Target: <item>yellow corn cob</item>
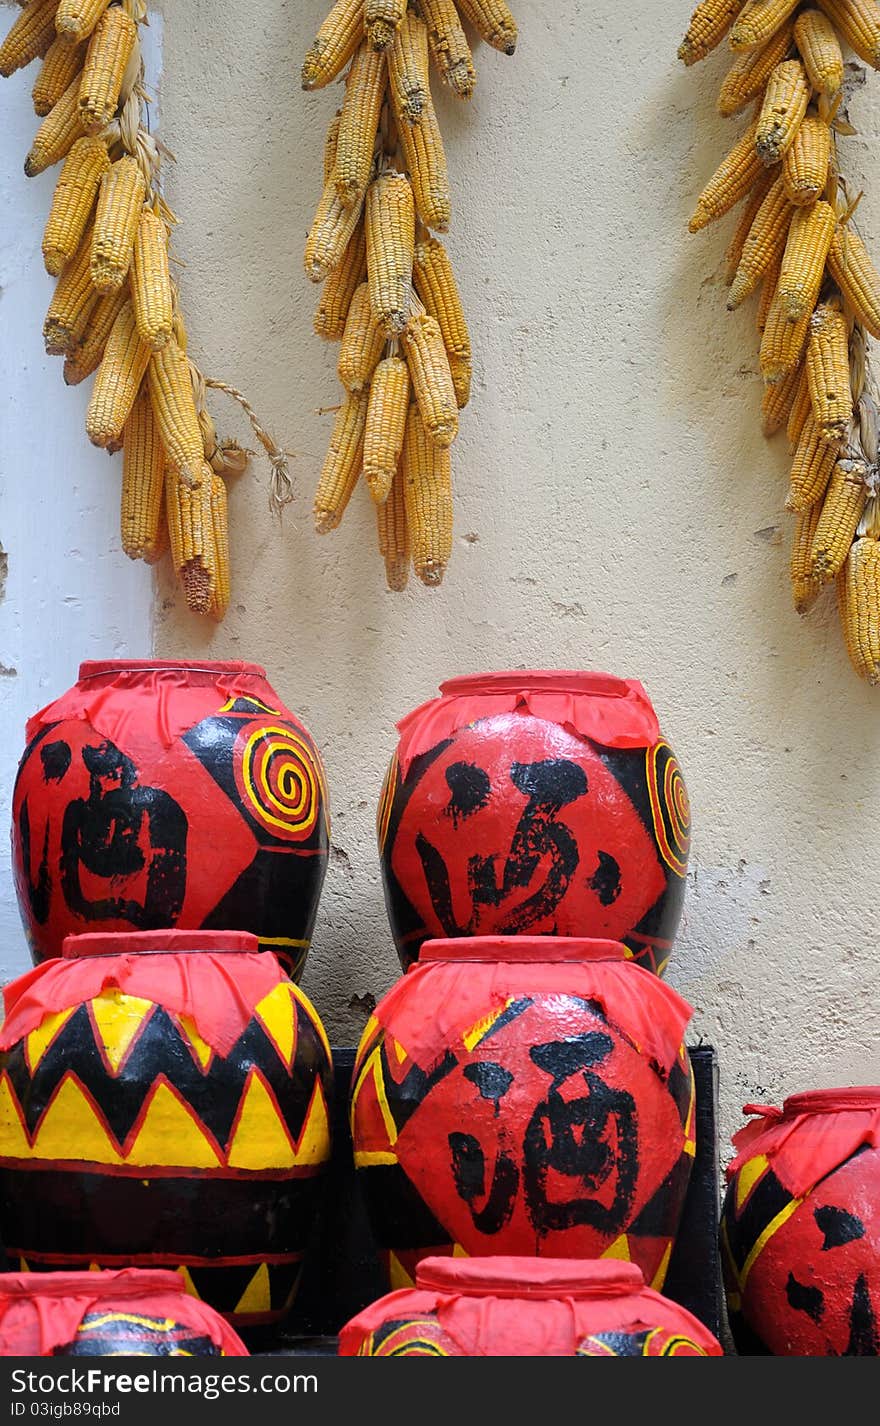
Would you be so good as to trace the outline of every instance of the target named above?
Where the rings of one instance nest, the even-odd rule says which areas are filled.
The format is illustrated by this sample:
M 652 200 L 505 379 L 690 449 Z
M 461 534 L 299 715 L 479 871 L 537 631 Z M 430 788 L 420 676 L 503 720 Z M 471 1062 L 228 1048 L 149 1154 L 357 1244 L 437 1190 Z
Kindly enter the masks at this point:
M 724 38 L 742 6 L 742 0 L 701 0 L 692 14 L 688 29 L 678 49 L 678 58 L 688 66 L 706 57 Z
M 812 316 L 807 351 L 807 372 L 812 410 L 823 439 L 835 444 L 842 440 L 852 417 L 852 398 L 849 367 L 848 328 L 846 317 L 834 306 L 824 303 L 818 306 Z
M 809 386 L 805 363 L 800 369 L 798 387 L 787 422 L 787 438 L 792 449 L 796 448 L 799 443 L 802 432 L 808 416 L 811 412 Z
M 203 460 L 204 449 L 187 358 L 178 341 L 173 337 L 158 351 L 152 353 L 148 368 L 149 390 L 162 441 L 169 463 L 189 482 L 196 480 Z
M 142 339 L 153 351 L 160 350 L 171 337 L 173 318 L 173 300 L 168 261 L 168 229 L 165 221 L 149 208 L 142 209 L 135 236 L 131 277 L 132 299 L 139 332 Z
M 761 282 L 761 291 L 756 316 L 756 327 L 759 335 L 763 336 L 771 306 L 775 297 L 781 263 L 781 253 L 778 258 L 772 262 L 765 272 Z
M 213 597 L 209 612 L 218 622 L 224 618 L 228 608 L 231 592 L 231 579 L 229 545 L 228 500 L 226 484 L 222 476 L 215 472 L 212 477 L 210 493 L 213 541 L 216 564 L 216 573 Z
M 767 270 L 780 261 L 785 247 L 792 210 L 782 179 L 778 179 L 770 189 L 759 209 L 743 246 L 742 256 L 727 301 L 727 310 L 733 310 L 755 290 Z
M 86 431 L 91 443 L 103 447 L 118 442 L 135 401 L 150 358 L 149 348 L 139 338 L 131 304 L 127 303 L 121 310 L 110 334 L 92 391 L 86 415 Z
M 778 382 L 766 384 L 762 400 L 762 434 L 769 439 L 786 423 L 795 398 L 800 378 L 800 371 L 796 366 Z
M 813 575 L 820 583 L 826 583 L 835 578 L 842 568 L 853 541 L 866 504 L 867 494 L 866 480 L 867 468 L 861 460 L 838 459 L 832 472 L 813 539 L 810 555 L 810 567 Z
M 77 75 L 38 128 L 24 164 L 24 171 L 27 177 L 33 177 L 65 158 L 74 144 L 83 134 L 78 114 L 79 75 Z
M 123 434 L 123 469 L 121 503 L 121 546 L 130 559 L 143 559 L 152 564 L 161 543 L 161 531 L 165 522 L 164 507 L 164 477 L 165 457 L 146 386 L 141 389 L 126 423 Z
M 339 132 L 334 177 L 338 196 L 344 207 L 348 209 L 362 200 L 370 179 L 376 138 L 385 90 L 386 64 L 384 53 L 376 52 L 364 43 L 357 52 L 347 76 L 344 102 Z
M 413 391 L 426 429 L 434 443 L 445 448 L 452 444 L 458 433 L 458 403 L 447 356 L 439 326 L 433 317 L 420 314 L 413 317 L 404 333 L 404 338 Z
M 410 126 L 420 120 L 426 106 L 431 103 L 429 74 L 427 26 L 413 11 L 409 11 L 396 34 L 388 58 L 389 85 L 393 108 L 399 127 L 404 119 Z
M 349 393 L 357 393 L 365 390 L 369 385 L 374 371 L 381 358 L 386 339 L 384 331 L 371 310 L 368 283 L 359 286 L 353 297 L 346 323 L 338 360 L 338 373 L 340 381 Z
M 307 241 L 304 256 L 304 266 L 307 277 L 314 282 L 323 281 L 340 263 L 352 236 L 359 222 L 363 205 L 359 202 L 347 209 L 342 204 L 336 186 L 336 169 L 325 186 Z
M 447 354 L 458 408 L 462 409 L 466 407 L 470 400 L 472 376 L 472 364 L 470 359 L 457 356 L 453 354 Z
M 407 10 L 407 0 L 366 0 L 364 14 L 364 24 L 368 41 L 375 51 L 384 51 L 389 48 Z
M 119 314 L 129 297 L 127 285 L 114 293 L 93 299 L 73 328 L 64 365 L 64 380 L 67 385 L 77 385 L 95 371 L 100 364 L 111 331 Z M 88 273 L 88 256 L 85 267 Z
M 106 143 L 98 137 L 83 137 L 74 144 L 67 157 L 56 186 L 43 238 L 42 249 L 45 267 L 49 274 L 57 276 L 77 252 L 90 217 L 101 181 L 110 164 Z
M 514 55 L 518 37 L 517 26 L 507 5 L 501 0 L 457 0 L 458 8 L 484 41 L 507 55 Z
M 741 259 L 745 241 L 750 231 L 755 218 L 767 194 L 779 176 L 779 170 L 774 167 L 763 172 L 751 190 L 725 254 L 725 281 L 728 286 L 732 284 Z
M 785 22 L 797 7 L 799 0 L 747 0 L 735 22 L 729 36 L 730 48 L 735 52 L 753 50 L 767 42 Z
M 789 21 L 761 47 L 739 54 L 725 77 L 718 95 L 717 109 L 722 116 L 727 117 L 742 111 L 750 102 L 762 94 L 771 73 L 786 57 L 791 47 L 793 35 L 793 25 Z
M 323 161 L 323 184 L 327 184 L 334 172 L 338 147 L 338 141 L 342 115 L 342 111 L 338 110 L 328 129 L 325 142 Z
M 406 178 L 398 173 L 388 172 L 379 175 L 367 191 L 365 226 L 369 291 L 372 309 L 388 336 L 403 332 L 409 319 L 415 239 L 415 217 L 412 190 Z
M 88 228 L 74 257 L 62 273 L 56 285 L 43 325 L 43 335 L 47 354 L 54 355 L 66 353 L 71 349 L 74 339 L 73 335 L 78 320 L 85 320 L 98 298 L 90 279 L 90 256 L 91 228 Z
M 102 180 L 98 196 L 92 246 L 91 272 L 94 285 L 99 292 L 107 293 L 117 289 L 124 283 L 131 265 L 135 238 L 145 198 L 145 180 L 136 160 L 127 153 L 112 164 Z
M 822 195 L 827 183 L 831 141 L 831 132 L 827 123 L 816 115 L 807 114 L 800 125 L 794 140 L 785 155 L 783 163 L 783 176 L 786 192 L 791 203 L 801 206 L 810 204 Z
M 60 0 L 55 19 L 57 32 L 69 40 L 80 41 L 90 36 L 97 24 L 108 7 L 109 0 Z
M 719 166 L 699 196 L 695 211 L 688 224 L 689 232 L 696 232 L 722 216 L 740 201 L 758 180 L 763 172 L 763 165 L 755 147 L 755 137 L 757 125 L 754 121 Z
M 826 201 L 818 201 L 809 208 L 794 208 L 781 267 L 776 299 L 785 317 L 792 323 L 811 313 L 819 293 L 827 255 L 834 231 L 836 220 L 834 209 Z
M 460 97 L 468 99 L 472 96 L 476 82 L 476 73 L 472 54 L 453 0 L 420 0 L 421 14 L 427 26 L 430 51 L 443 81 Z
M 789 511 L 800 512 L 823 498 L 840 452 L 839 447 L 831 445 L 824 440 L 811 410 L 808 410 L 802 426 L 793 459 L 790 475 L 790 485 L 785 507 Z
M 760 367 L 764 381 L 772 383 L 781 380 L 791 368 L 799 363 L 809 332 L 810 312 L 795 322 L 789 321 L 779 299 L 778 288 L 768 310 L 760 348 Z
M 396 36 L 389 54 L 389 74 L 392 108 L 411 181 L 417 210 L 426 226 L 443 232 L 448 228 L 451 215 L 451 199 L 446 158 L 439 126 L 430 91 L 427 27 L 413 11 L 408 13 Z
M 821 503 L 817 502 L 799 512 L 795 523 L 790 562 L 790 575 L 794 607 L 800 615 L 805 615 L 815 602 L 822 586 L 812 573 L 811 562 L 811 550 L 821 512 Z
M 312 90 L 326 86 L 336 78 L 351 58 L 363 37 L 363 0 L 337 0 L 325 20 L 305 58 L 302 69 L 302 86 L 304 90 Z
M 804 68 L 798 59 L 781 62 L 772 72 L 766 87 L 755 134 L 756 149 L 763 162 L 768 165 L 779 161 L 791 146 L 807 110 L 811 92 Z
M 215 546 L 212 501 L 213 472 L 207 463 L 201 462 L 194 485 L 189 483 L 172 467 L 167 467 L 165 474 L 166 514 L 173 565 L 183 588 L 188 609 L 196 613 L 209 613 L 215 596 L 217 577 L 217 554 Z
M 867 63 L 876 68 L 880 67 L 880 9 L 874 0 L 820 0 L 821 7 L 844 41 Z
M 57 0 L 30 0 L 14 21 L 0 47 L 0 75 L 7 77 L 47 52 L 55 36 L 55 12 L 57 8 Z
M 439 240 L 429 237 L 416 243 L 413 271 L 415 288 L 428 314 L 437 319 L 446 351 L 469 361 L 471 356 L 470 337 L 452 266 L 445 248 Z
M 366 251 L 366 240 L 364 225 L 360 222 L 350 240 L 341 260 L 326 279 L 314 319 L 314 329 L 317 335 L 327 340 L 341 340 L 354 292 L 367 275 Z
M 873 686 L 880 682 L 880 546 L 875 539 L 862 537 L 856 540 L 851 548 L 843 570 L 838 578 L 838 595 L 839 611 L 848 654 L 857 673 Z
M 794 38 L 813 89 L 828 99 L 833 99 L 842 88 L 844 74 L 843 57 L 840 44 L 833 26 L 826 15 L 818 9 L 810 9 L 800 13 L 794 23 Z
M 368 400 L 367 392 L 348 396 L 338 412 L 319 482 L 314 504 L 315 529 L 318 534 L 328 533 L 338 527 L 360 476 L 363 464 L 363 449 Z
M 386 501 L 400 461 L 406 425 L 410 391 L 410 379 L 406 361 L 397 356 L 390 356 L 381 361 L 376 368 L 371 385 L 366 420 L 363 461 L 364 475 L 373 501 L 379 505 Z
M 452 552 L 453 515 L 450 452 L 433 441 L 423 422 L 418 405 L 412 405 L 408 413 L 401 468 L 403 477 L 406 517 L 412 551 L 413 566 L 418 577 L 425 585 L 435 587 L 441 583 Z
M 116 114 L 124 75 L 137 39 L 137 24 L 119 5 L 108 8 L 96 26 L 90 38 L 82 76 L 78 105 L 81 125 L 87 133 L 100 132 Z
M 32 90 L 32 96 L 35 113 L 41 117 L 48 115 L 54 106 L 81 71 L 85 55 L 85 45 L 76 45 L 59 36 L 52 41 L 43 60 Z
M 392 591 L 399 592 L 405 589 L 408 582 L 411 554 L 405 502 L 405 483 L 402 474 L 397 473 L 394 478 L 390 493 L 385 501 L 376 508 L 379 551 L 385 563 L 387 587 Z
M 841 293 L 859 321 L 873 337 L 880 338 L 880 276 L 874 266 L 862 240 L 856 231 L 848 225 L 837 225 L 827 255 L 828 268 Z

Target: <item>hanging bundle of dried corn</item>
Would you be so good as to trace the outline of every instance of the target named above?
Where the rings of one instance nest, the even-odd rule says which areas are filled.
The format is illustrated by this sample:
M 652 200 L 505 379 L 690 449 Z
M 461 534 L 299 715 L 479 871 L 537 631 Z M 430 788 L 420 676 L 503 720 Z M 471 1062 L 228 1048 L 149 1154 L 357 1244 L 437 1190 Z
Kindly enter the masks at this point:
M 0 46 L 0 74 L 7 76 L 38 58 L 42 61 L 33 89 L 34 110 L 42 119 L 24 166 L 29 177 L 62 163 L 43 237 L 44 266 L 57 283 L 43 326 L 46 352 L 64 357 L 64 380 L 74 386 L 96 372 L 85 421 L 89 440 L 112 453 L 123 449 L 121 536 L 125 553 L 153 564 L 168 548 L 190 609 L 222 618 L 229 599 L 228 540 L 224 476 L 244 470 L 249 454 L 232 443 L 220 446 L 204 403 L 205 381 L 186 356 L 186 338 L 169 261 L 169 239 L 175 219 L 159 192 L 163 149 L 143 124 L 147 104 L 139 30 L 146 22 L 146 0 L 27 0 Z M 278 507 L 290 497 L 286 460 L 257 422 L 239 392 L 222 387 L 242 403 L 273 464 L 273 499 Z
M 763 432 L 768 437 L 785 428 L 793 456 L 786 508 L 797 517 L 790 564 L 795 609 L 805 614 L 825 586 L 836 582 L 845 642 L 855 670 L 872 684 L 880 682 L 880 485 L 877 406 L 866 360 L 866 334 L 880 338 L 880 278 L 855 227 L 854 214 L 860 195 L 851 201 L 838 164 L 837 137 L 854 132 L 843 112 L 845 44 L 865 63 L 880 69 L 880 4 L 875 0 L 702 0 L 693 15 L 678 55 L 687 66 L 703 58 L 727 37 L 734 58 L 718 94 L 718 111 L 725 117 L 753 107 L 750 124 L 700 194 L 689 227 L 694 233 L 742 202 L 744 208 L 727 252 L 728 309 L 733 309 L 758 289 Z
M 362 473 L 376 510 L 378 541 L 390 590 L 404 589 L 410 564 L 424 585 L 440 585 L 451 556 L 453 523 L 450 448 L 458 433 L 458 413 L 470 400 L 472 354 L 467 325 L 449 255 L 435 233 L 450 229 L 451 201 L 447 165 L 430 86 L 431 58 L 443 83 L 464 100 L 472 95 L 477 77 L 462 18 L 491 46 L 512 55 L 518 30 L 505 2 L 496 0 L 337 0 L 305 58 L 301 80 L 306 91 L 324 87 L 346 70 L 344 101 L 329 128 L 324 157 L 324 188 L 305 249 L 306 276 L 324 284 L 313 324 L 319 337 L 341 341 L 338 373 L 347 395 L 338 412 L 315 499 L 315 525 L 320 534 L 337 528 Z

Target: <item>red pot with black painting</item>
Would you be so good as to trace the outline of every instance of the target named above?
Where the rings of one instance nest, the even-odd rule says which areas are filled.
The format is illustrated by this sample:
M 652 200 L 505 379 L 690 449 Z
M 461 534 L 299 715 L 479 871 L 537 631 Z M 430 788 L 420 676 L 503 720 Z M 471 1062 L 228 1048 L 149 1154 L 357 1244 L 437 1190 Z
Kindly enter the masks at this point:
M 392 1287 L 412 1286 L 416 1266 L 424 1256 L 522 1256 L 623 1259 L 636 1262 L 653 1288 L 662 1287 L 683 1206 L 695 1149 L 694 1082 L 683 1037 L 692 1009 L 660 979 L 630 962 L 620 943 L 559 938 L 487 937 L 424 943 L 418 963 L 383 998 L 365 1029 L 352 1078 L 352 1129 L 357 1169 Z
M 417 1267 L 415 1286 L 392 1293 L 370 1306 L 341 1329 L 339 1356 L 403 1357 L 408 1356 L 550 1356 L 651 1357 L 723 1355 L 720 1344 L 695 1316 L 646 1286 L 640 1269 L 631 1262 L 501 1257 L 462 1260 L 439 1257 L 424 1259 Z
M 0 1274 L 0 1356 L 76 1357 L 85 1356 L 193 1357 L 248 1356 L 248 1352 L 238 1335 L 215 1310 L 188 1294 L 178 1274 L 169 1271 L 125 1268 L 117 1271 Z
M 682 909 L 691 828 L 688 799 L 678 762 L 660 730 L 655 711 L 641 683 L 600 673 L 528 671 L 476 675 L 445 681 L 438 696 L 399 722 L 400 739 L 381 794 L 377 823 L 386 906 L 403 967 L 415 960 L 422 941 L 434 937 L 526 934 L 600 937 L 621 941 L 638 964 L 662 973 L 667 965 Z
M 728 1170 L 729 1183 L 722 1212 L 721 1248 L 730 1320 L 739 1352 L 803 1356 L 880 1356 L 880 1086 L 804 1092 L 785 1100 L 782 1109 L 748 1104 L 743 1112 L 756 1117 L 733 1137 L 736 1155 Z
M 309 945 L 328 859 L 328 807 L 324 774 L 318 750 L 303 724 L 283 705 L 257 664 L 118 660 L 81 664 L 76 685 L 30 719 L 13 798 L 13 869 L 21 913 L 35 963 L 59 955 L 64 936 L 93 931 L 135 931 L 167 928 L 251 931 L 298 979 Z

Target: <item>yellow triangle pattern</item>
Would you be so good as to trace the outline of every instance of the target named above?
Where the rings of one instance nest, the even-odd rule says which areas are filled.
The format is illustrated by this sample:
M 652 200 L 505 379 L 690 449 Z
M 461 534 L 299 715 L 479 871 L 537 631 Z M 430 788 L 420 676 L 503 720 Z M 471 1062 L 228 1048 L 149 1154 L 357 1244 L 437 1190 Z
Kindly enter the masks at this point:
M 296 1045 L 296 1011 L 292 985 L 287 982 L 281 982 L 256 1006 L 255 1013 L 272 1041 L 287 1070 L 291 1071 Z
M 292 998 L 298 1001 L 311 1023 L 326 1053 L 328 1060 L 332 1060 L 332 1053 L 328 1037 L 322 1022 L 314 1006 L 308 997 L 299 987 L 290 982 L 287 986 Z
M 90 1009 L 95 1023 L 99 1046 L 106 1059 L 112 1074 L 116 1075 L 126 1055 L 155 1007 L 152 1001 L 128 995 L 116 988 L 109 988 L 90 1002 Z
M 619 1237 L 601 1254 L 602 1258 L 613 1259 L 624 1261 L 631 1261 L 631 1255 L 627 1236 L 624 1234 Z
M 453 1258 L 466 1258 L 470 1256 L 460 1244 L 456 1243 L 453 1246 L 453 1252 L 452 1254 Z
M 325 1162 L 330 1157 L 331 1143 L 329 1119 L 325 1097 L 320 1079 L 316 1079 L 305 1123 L 299 1140 L 296 1147 L 294 1162 L 297 1166 L 314 1165 Z
M 32 1153 L 31 1145 L 20 1115 L 16 1098 L 5 1069 L 0 1077 L 0 1157 L 7 1159 L 31 1158 Z
M 672 1241 L 670 1241 L 663 1255 L 662 1259 L 655 1275 L 650 1284 L 651 1288 L 657 1291 L 661 1291 L 667 1274 L 673 1246 Z
M 268 1313 L 271 1309 L 271 1287 L 267 1263 L 262 1263 L 248 1284 L 244 1292 L 236 1305 L 235 1314 Z
M 737 1176 L 735 1195 L 735 1202 L 736 1212 L 740 1211 L 756 1183 L 768 1167 L 769 1162 L 766 1156 L 759 1155 L 745 1163 Z
M 159 1081 L 152 1091 L 144 1120 L 126 1160 L 129 1164 L 153 1167 L 215 1168 L 221 1166 L 221 1160 L 192 1113 L 164 1082 Z
M 253 1067 L 249 1073 L 236 1128 L 227 1156 L 230 1167 L 247 1170 L 279 1169 L 293 1167 L 296 1161 L 293 1145 L 279 1117 L 277 1109 L 262 1077 Z
M 386 1035 L 386 1047 L 390 1041 L 393 1046 L 397 1063 L 402 1064 L 408 1056 L 408 1051 L 398 1042 L 391 1037 Z
M 66 1161 L 74 1160 L 104 1164 L 121 1165 L 124 1160 L 82 1088 L 72 1077 L 65 1077 L 55 1097 L 41 1118 L 34 1140 L 33 1158 Z
M 390 1283 L 392 1290 L 398 1290 L 402 1288 L 412 1288 L 414 1284 L 414 1279 L 405 1269 L 397 1256 L 390 1252 L 388 1265 Z
M 185 1265 L 181 1265 L 177 1270 L 183 1282 L 187 1294 L 195 1298 L 199 1299 L 199 1294 L 192 1279 L 189 1271 Z
M 213 1049 L 199 1034 L 191 1017 L 181 1015 L 177 1020 L 178 1025 L 185 1036 L 195 1058 L 203 1071 L 207 1071 L 214 1053 Z
M 74 1012 L 75 1007 L 48 1014 L 38 1027 L 27 1035 L 25 1041 L 25 1055 L 30 1073 L 33 1074 L 41 1059 L 55 1038 Z
M 461 1036 L 467 1051 L 472 1051 L 476 1046 L 488 1033 L 505 1012 L 511 1003 L 511 999 L 509 997 L 502 1006 L 496 1008 L 486 1016 L 482 1018 Z

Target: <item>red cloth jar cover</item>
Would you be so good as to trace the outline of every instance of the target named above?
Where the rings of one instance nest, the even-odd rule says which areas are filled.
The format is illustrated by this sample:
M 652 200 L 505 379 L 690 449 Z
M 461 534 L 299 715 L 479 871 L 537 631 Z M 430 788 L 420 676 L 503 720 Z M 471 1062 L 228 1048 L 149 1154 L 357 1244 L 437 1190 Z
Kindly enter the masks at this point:
M 417 1266 L 415 1288 L 396 1291 L 367 1308 L 341 1330 L 339 1349 L 340 1356 L 721 1356 L 723 1351 L 714 1336 L 690 1313 L 645 1286 L 641 1271 L 632 1263 L 498 1257 L 486 1259 L 427 1258 Z
M 248 1356 L 247 1349 L 232 1328 L 212 1308 L 188 1295 L 179 1275 L 170 1271 L 129 1269 L 98 1272 L 0 1274 L 0 1356 Z
M 268 1322 L 283 1316 L 292 1301 L 317 1202 L 319 1179 L 330 1155 L 329 1102 L 333 1087 L 330 1048 L 316 1011 L 271 954 L 259 953 L 256 938 L 242 933 L 164 931 L 67 938 L 63 960 L 46 962 L 5 988 L 6 1018 L 0 1031 L 0 1217 L 7 1254 L 24 1268 L 159 1266 L 178 1268 L 191 1291 L 242 1324 Z
M 441 695 L 399 722 L 400 741 L 382 789 L 377 825 L 386 903 L 402 965 L 415 961 L 422 940 L 442 936 L 541 934 L 604 937 L 624 942 L 634 958 L 651 970 L 664 971 L 681 914 L 690 838 L 690 809 L 679 765 L 661 733 L 654 710 L 641 684 L 598 673 L 528 671 L 459 677 L 441 685 Z
M 496 1255 L 631 1259 L 654 1287 L 662 1286 L 690 1175 L 694 1150 L 694 1086 L 683 1036 L 692 1010 L 669 986 L 628 961 L 620 944 L 559 938 L 489 937 L 425 943 L 419 962 L 380 1002 L 359 1046 L 353 1077 L 352 1123 L 355 1157 L 377 1238 L 393 1287 L 410 1286 L 417 1262 L 429 1254 Z
M 13 798 L 13 869 L 21 912 L 35 962 L 58 955 L 64 936 L 93 930 L 238 929 L 252 932 L 298 976 L 308 949 L 328 858 L 328 805 L 323 767 L 313 739 L 268 684 L 263 669 L 254 664 L 117 661 L 82 664 L 77 685 L 30 719 Z
M 785 1100 L 782 1109 L 748 1104 L 743 1112 L 758 1117 L 733 1136 L 737 1153 L 728 1170 L 729 1184 L 722 1213 L 721 1246 L 731 1324 L 739 1351 L 784 1355 L 880 1355 L 880 1086 L 801 1093 Z

